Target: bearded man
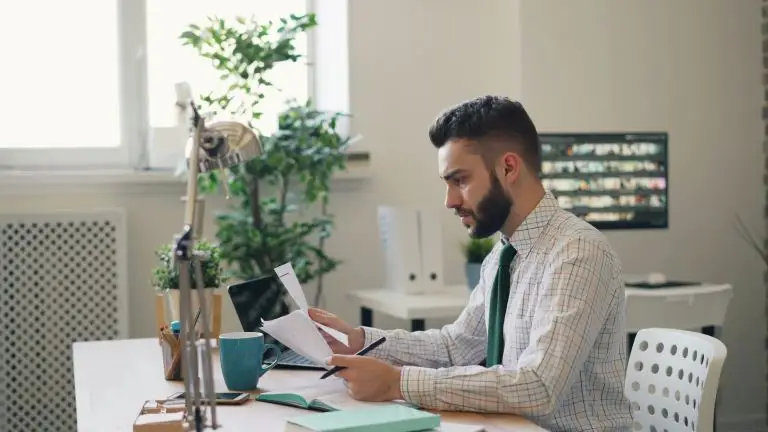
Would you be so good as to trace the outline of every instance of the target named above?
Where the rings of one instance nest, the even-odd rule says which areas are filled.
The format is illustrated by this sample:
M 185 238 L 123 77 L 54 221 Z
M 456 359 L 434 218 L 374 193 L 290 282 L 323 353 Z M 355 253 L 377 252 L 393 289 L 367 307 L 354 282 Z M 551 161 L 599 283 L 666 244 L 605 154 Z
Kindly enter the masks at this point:
M 540 179 L 541 147 L 536 128 L 522 104 L 502 97 L 488 96 L 467 101 L 442 112 L 429 129 L 429 139 L 437 150 L 439 175 L 446 185 L 445 205 L 459 217 L 471 237 L 480 238 L 500 233 L 500 239 L 483 263 L 480 278 L 458 320 L 441 328 L 414 332 L 350 326 L 333 314 L 316 308 L 309 311 L 314 320 L 348 335 L 348 347 L 325 335 L 334 353 L 328 364 L 346 367 L 336 374 L 344 379 L 353 398 L 371 401 L 404 400 L 428 409 L 519 414 L 552 431 L 582 431 L 629 430 L 632 423 L 630 404 L 623 391 L 627 357 L 624 321 L 624 286 L 620 261 L 603 235 L 588 223 L 559 207 L 555 196 L 545 190 Z M 387 341 L 364 357 L 352 354 L 385 335 Z

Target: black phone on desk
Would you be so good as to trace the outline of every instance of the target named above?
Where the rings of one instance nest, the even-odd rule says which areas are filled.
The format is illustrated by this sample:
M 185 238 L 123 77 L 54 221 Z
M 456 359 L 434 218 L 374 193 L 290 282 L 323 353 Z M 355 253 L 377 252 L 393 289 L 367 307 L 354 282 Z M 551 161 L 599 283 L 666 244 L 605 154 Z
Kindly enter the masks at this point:
M 265 342 L 274 344 L 280 348 L 281 353 L 275 368 L 293 369 L 327 370 L 326 365 L 319 364 L 303 356 L 288 348 L 261 330 L 262 319 L 267 320 L 275 319 L 291 313 L 295 308 L 292 300 L 284 301 L 291 297 L 275 273 L 245 281 L 232 284 L 226 288 L 244 332 L 263 332 L 265 336 Z M 264 360 L 270 362 L 269 358 Z
M 215 395 L 215 401 L 217 405 L 238 405 L 246 403 L 249 399 L 249 393 L 237 392 L 217 392 Z M 170 400 L 185 400 L 185 392 L 178 392 L 171 395 L 166 399 Z

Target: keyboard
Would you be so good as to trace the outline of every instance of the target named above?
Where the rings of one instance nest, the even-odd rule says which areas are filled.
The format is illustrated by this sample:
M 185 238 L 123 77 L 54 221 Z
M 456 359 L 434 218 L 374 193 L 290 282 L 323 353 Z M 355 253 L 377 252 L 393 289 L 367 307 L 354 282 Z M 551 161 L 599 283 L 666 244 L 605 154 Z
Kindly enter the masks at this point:
M 296 368 L 319 369 L 325 370 L 327 368 L 322 365 L 318 364 L 312 360 L 300 355 L 293 350 L 287 349 L 281 353 L 278 363 L 275 367 L 278 368 Z

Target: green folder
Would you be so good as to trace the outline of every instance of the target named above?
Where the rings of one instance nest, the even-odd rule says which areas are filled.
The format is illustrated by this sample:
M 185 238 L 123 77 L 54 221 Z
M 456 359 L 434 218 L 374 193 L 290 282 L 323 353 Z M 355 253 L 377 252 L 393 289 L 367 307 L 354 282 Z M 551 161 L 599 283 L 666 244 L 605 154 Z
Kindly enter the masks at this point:
M 432 430 L 440 427 L 441 420 L 439 415 L 405 406 L 396 404 L 364 408 L 304 415 L 288 419 L 285 430 L 287 432 L 388 432 L 410 432 Z

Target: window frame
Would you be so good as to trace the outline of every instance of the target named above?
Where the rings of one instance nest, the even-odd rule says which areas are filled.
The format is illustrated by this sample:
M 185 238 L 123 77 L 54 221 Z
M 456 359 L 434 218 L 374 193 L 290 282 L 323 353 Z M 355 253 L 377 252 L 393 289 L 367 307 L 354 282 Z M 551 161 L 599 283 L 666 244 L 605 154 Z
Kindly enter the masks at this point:
M 151 170 L 156 168 L 149 165 L 149 145 L 153 130 L 149 116 L 146 21 L 146 0 L 115 0 L 117 4 L 118 57 L 120 122 L 121 145 L 116 148 L 87 148 L 83 147 L 61 148 L 0 148 L 0 170 L 49 171 L 140 170 Z M 308 94 L 314 103 L 316 94 L 315 69 L 316 38 L 314 29 L 307 32 L 307 84 Z M 304 0 L 307 13 L 316 12 L 316 0 Z

